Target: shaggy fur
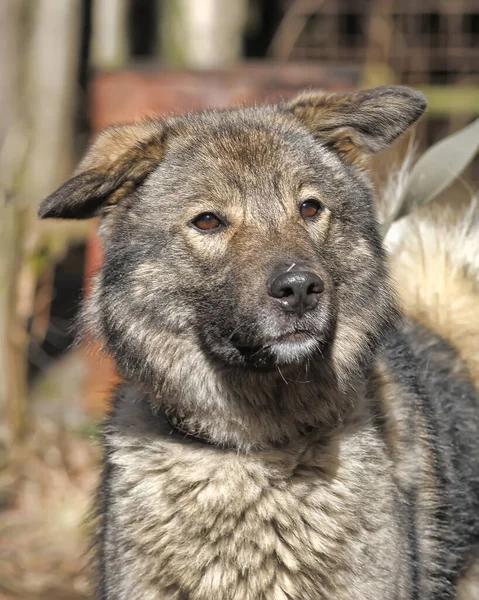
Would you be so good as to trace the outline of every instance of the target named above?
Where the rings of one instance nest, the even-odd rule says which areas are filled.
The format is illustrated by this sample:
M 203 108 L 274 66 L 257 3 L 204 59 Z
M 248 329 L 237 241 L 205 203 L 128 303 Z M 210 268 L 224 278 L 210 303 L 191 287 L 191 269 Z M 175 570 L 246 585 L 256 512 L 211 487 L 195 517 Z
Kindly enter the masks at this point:
M 87 328 L 101 338 L 117 362 L 126 383 L 117 393 L 105 430 L 105 467 L 99 502 L 101 521 L 99 597 L 103 600 L 450 600 L 474 600 L 475 548 L 479 541 L 479 412 L 477 404 L 477 363 L 470 356 L 479 349 L 479 337 L 466 341 L 452 309 L 441 322 L 428 313 L 429 301 L 434 296 L 440 318 L 449 292 L 461 295 L 455 300 L 473 314 L 477 296 L 471 273 L 450 258 L 456 284 L 449 290 L 452 279 L 408 305 L 409 320 L 402 319 L 388 275 L 386 256 L 376 220 L 375 199 L 367 171 L 367 155 L 386 148 L 422 114 L 426 104 L 421 94 L 405 88 L 387 87 L 350 94 L 307 93 L 286 104 L 213 112 L 107 130 L 95 142 L 75 176 L 42 204 L 41 217 L 87 218 L 101 213 L 106 260 L 83 313 Z M 324 288 L 305 312 L 287 310 L 284 298 L 271 295 L 271 280 L 286 274 L 315 274 Z M 213 215 L 217 226 L 207 231 L 198 228 L 198 216 Z M 318 214 L 303 216 L 303 202 L 314 203 Z M 403 274 L 406 262 L 399 259 L 395 271 Z M 420 275 L 430 281 L 429 267 Z

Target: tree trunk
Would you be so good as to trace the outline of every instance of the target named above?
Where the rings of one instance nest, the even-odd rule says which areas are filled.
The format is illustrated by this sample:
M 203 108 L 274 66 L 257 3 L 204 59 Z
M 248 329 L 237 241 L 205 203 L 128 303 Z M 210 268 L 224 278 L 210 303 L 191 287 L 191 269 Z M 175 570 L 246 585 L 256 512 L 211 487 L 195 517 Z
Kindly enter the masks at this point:
M 31 315 L 38 276 L 48 260 L 37 252 L 42 245 L 48 256 L 48 247 L 57 248 L 65 234 L 45 235 L 47 228 L 39 226 L 36 215 L 39 202 L 56 187 L 72 167 L 75 86 L 80 36 L 80 0 L 0 0 L 0 169 L 1 177 L 0 202 L 0 415 L 0 441 L 7 445 L 22 435 L 26 425 L 28 335 L 26 331 L 27 318 Z M 26 35 L 26 22 L 31 23 L 31 31 Z
M 30 137 L 29 150 L 25 176 L 25 192 L 35 213 L 40 201 L 65 179 L 73 165 L 73 145 L 75 101 L 78 91 L 76 87 L 79 53 L 81 22 L 81 0 L 35 0 L 29 3 L 32 12 L 32 33 L 29 45 L 26 96 L 28 121 L 30 125 Z
M 91 43 L 91 63 L 94 68 L 101 69 L 117 68 L 124 65 L 127 61 L 129 53 L 129 46 L 127 20 L 128 16 L 128 0 L 94 0 L 93 5 L 93 27 Z
M 25 402 L 25 359 L 22 351 L 24 346 L 23 329 L 19 329 L 16 317 L 16 301 L 19 270 L 23 255 L 21 225 L 22 207 L 16 196 L 16 186 L 26 148 L 22 134 L 21 113 L 21 89 L 20 91 L 22 46 L 21 33 L 22 29 L 23 3 L 18 0 L 3 0 L 0 4 L 0 173 L 1 180 L 0 193 L 0 369 L 0 451 L 11 443 L 21 432 L 24 420 Z
M 160 57 L 168 66 L 197 68 L 201 69 L 214 68 L 233 64 L 241 58 L 243 37 L 247 11 L 247 0 L 228 1 L 224 0 L 163 0 L 160 4 Z

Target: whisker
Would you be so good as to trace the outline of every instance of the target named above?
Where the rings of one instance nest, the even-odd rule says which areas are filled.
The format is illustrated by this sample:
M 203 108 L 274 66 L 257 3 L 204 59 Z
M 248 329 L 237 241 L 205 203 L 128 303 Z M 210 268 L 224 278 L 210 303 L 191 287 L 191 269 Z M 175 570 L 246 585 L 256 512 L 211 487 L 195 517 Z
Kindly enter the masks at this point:
M 289 385 L 289 383 L 284 376 L 280 369 L 278 365 L 277 364 L 277 369 L 281 377 L 286 384 L 287 385 Z
M 251 353 L 251 358 L 255 357 L 256 355 L 265 350 L 269 348 L 270 346 L 268 345 L 264 345 L 266 346 L 261 346 L 257 351 L 252 354 Z
M 244 324 L 245 323 L 241 323 L 236 327 L 234 328 L 231 334 L 227 339 L 227 341 L 231 341 L 231 340 L 234 335 Z

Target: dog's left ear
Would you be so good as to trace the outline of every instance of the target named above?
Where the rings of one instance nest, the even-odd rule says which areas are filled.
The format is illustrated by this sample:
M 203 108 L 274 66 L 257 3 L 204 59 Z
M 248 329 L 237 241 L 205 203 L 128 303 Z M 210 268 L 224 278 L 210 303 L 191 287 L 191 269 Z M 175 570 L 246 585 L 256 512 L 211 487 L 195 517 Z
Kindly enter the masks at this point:
M 396 86 L 385 86 L 363 90 L 355 93 L 340 93 L 308 92 L 299 96 L 283 106 L 286 111 L 291 113 L 298 119 L 320 140 L 333 147 L 349 162 L 362 163 L 365 155 L 377 153 L 389 146 L 423 114 L 427 104 L 425 96 L 421 93 L 406 87 Z
M 78 167 L 73 177 L 67 181 L 57 190 L 43 201 L 39 209 L 39 217 L 44 218 L 85 219 L 103 214 L 105 208 L 118 204 L 120 200 L 130 195 L 145 179 L 163 159 L 165 152 L 167 135 L 168 131 L 164 123 L 152 120 L 130 125 L 108 127 L 96 138 Z

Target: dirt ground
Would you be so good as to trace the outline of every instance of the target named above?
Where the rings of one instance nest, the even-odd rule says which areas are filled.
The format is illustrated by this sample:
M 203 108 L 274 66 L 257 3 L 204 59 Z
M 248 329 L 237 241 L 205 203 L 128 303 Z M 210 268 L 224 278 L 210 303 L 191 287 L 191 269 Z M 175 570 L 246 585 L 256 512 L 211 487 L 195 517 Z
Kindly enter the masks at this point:
M 94 523 L 89 514 L 99 473 L 100 454 L 97 425 L 78 418 L 80 397 L 72 396 L 72 389 L 78 390 L 71 368 L 78 370 L 76 362 L 62 373 L 60 389 L 49 381 L 47 394 L 39 390 L 36 396 L 34 414 L 30 423 L 30 430 L 23 443 L 14 448 L 9 457 L 0 467 L 0 600 L 78 600 L 92 597 L 88 547 Z M 75 418 L 66 418 L 68 411 L 58 409 L 70 405 Z M 46 397 L 55 401 L 53 405 Z

